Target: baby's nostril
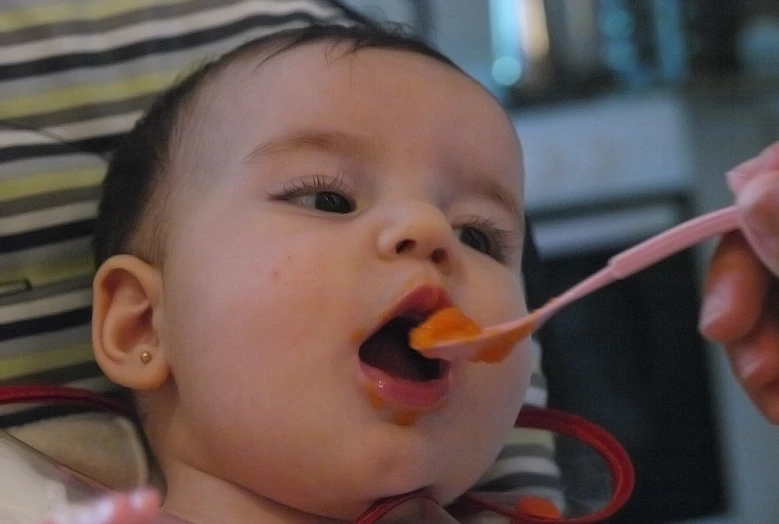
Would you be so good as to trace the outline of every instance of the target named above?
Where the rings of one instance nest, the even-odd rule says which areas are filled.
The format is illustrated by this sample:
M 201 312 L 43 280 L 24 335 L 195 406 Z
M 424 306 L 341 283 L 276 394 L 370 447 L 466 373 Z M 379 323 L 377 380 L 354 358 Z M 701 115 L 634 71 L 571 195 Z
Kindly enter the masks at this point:
M 396 248 L 396 253 L 399 254 L 406 252 L 414 248 L 416 241 L 409 239 L 405 239 L 397 243 Z
M 395 248 L 397 254 L 401 254 L 411 252 L 417 247 L 417 242 L 412 239 L 405 239 L 398 242 Z M 441 248 L 435 248 L 430 254 L 430 260 L 436 265 L 444 263 L 448 260 L 448 255 L 445 249 Z
M 446 262 L 447 258 L 447 254 L 445 250 L 441 248 L 435 248 L 431 255 L 431 259 L 434 264 L 441 264 Z

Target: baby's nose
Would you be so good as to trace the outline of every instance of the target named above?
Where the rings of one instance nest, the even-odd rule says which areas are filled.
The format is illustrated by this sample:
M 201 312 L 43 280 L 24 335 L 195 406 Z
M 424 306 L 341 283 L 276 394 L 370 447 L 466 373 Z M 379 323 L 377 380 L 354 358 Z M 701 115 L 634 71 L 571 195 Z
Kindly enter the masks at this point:
M 436 206 L 420 203 L 406 206 L 401 210 L 396 209 L 391 218 L 378 237 L 378 248 L 382 258 L 389 260 L 401 257 L 406 257 L 429 261 L 443 271 L 449 271 L 454 263 L 457 255 L 457 239 L 449 222 L 444 214 Z

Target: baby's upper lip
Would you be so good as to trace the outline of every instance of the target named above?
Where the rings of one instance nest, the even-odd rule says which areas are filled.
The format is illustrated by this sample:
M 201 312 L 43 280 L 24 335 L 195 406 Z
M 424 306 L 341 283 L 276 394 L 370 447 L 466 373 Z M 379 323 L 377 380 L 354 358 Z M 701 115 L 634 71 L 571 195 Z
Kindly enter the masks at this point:
M 445 289 L 439 286 L 431 285 L 421 285 L 416 288 L 401 298 L 398 302 L 387 314 L 384 319 L 385 322 L 394 318 L 401 317 L 417 318 L 423 320 L 435 312 L 439 310 L 453 305 L 453 301 Z
M 359 336 L 359 343 L 363 343 L 369 338 L 374 335 L 389 323 L 393 319 L 401 317 L 409 318 L 421 322 L 439 310 L 453 305 L 453 301 L 446 290 L 439 286 L 431 284 L 421 284 L 403 296 L 389 310 L 385 311 L 374 327 L 370 331 Z

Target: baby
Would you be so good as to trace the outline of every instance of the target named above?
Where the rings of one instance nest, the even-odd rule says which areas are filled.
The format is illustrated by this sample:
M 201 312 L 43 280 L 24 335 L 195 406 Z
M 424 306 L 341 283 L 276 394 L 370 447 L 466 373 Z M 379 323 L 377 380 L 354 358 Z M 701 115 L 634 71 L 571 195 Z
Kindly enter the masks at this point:
M 116 154 L 106 179 L 94 246 L 99 269 L 94 282 L 93 340 L 97 362 L 113 381 L 134 391 L 143 429 L 167 482 L 163 511 L 170 521 L 200 523 L 280 523 L 352 521 L 377 500 L 424 489 L 444 505 L 469 489 L 494 460 L 519 409 L 530 375 L 530 350 L 524 341 L 500 364 L 452 363 L 423 359 L 406 346 L 407 333 L 422 317 L 453 304 L 484 326 L 523 315 L 525 307 L 519 269 L 523 238 L 522 150 L 508 116 L 492 96 L 446 58 L 419 42 L 372 27 L 319 26 L 276 34 L 246 45 L 197 71 L 159 99 Z M 122 523 L 152 522 L 157 512 L 157 495 L 144 491 L 104 501 L 69 522 Z M 703 318 L 701 328 L 712 339 L 738 339 L 725 322 Z M 709 280 L 715 283 L 728 273 L 727 267 Z
M 443 56 L 419 42 L 372 27 L 319 26 L 279 33 L 242 47 L 205 66 L 163 95 L 135 128 L 108 168 L 96 229 L 95 250 L 99 268 L 94 281 L 93 343 L 97 362 L 109 378 L 134 392 L 143 430 L 167 483 L 163 512 L 192 523 L 352 521 L 378 499 L 424 489 L 444 505 L 472 487 L 496 457 L 519 410 L 532 368 L 529 348 L 524 341 L 500 364 L 449 363 L 425 359 L 407 347 L 407 332 L 425 316 L 453 304 L 482 325 L 495 324 L 526 313 L 520 269 L 524 227 L 522 151 L 510 119 L 492 95 Z M 130 499 L 141 509 L 153 501 L 142 494 Z

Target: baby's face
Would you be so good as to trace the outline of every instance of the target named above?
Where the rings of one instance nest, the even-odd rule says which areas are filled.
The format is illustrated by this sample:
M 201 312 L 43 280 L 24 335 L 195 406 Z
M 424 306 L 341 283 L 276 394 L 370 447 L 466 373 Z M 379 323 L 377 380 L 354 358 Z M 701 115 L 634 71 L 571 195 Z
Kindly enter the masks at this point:
M 186 458 L 197 467 L 284 504 L 317 514 L 352 518 L 376 499 L 429 486 L 441 501 L 448 501 L 470 487 L 495 458 L 521 404 L 530 374 L 529 351 L 523 344 L 501 365 L 421 363 L 405 346 L 407 327 L 401 320 L 382 330 L 392 316 L 418 317 L 451 302 L 483 325 L 504 321 L 526 312 L 518 270 L 521 248 L 521 152 L 514 131 L 502 109 L 485 90 L 459 72 L 429 58 L 401 51 L 369 50 L 347 53 L 329 43 L 308 45 L 280 54 L 258 67 L 256 61 L 234 64 L 203 92 L 190 131 L 198 135 L 186 167 L 209 180 L 187 200 L 177 200 L 163 277 L 163 303 L 161 339 L 178 390 L 181 439 L 190 441 Z

